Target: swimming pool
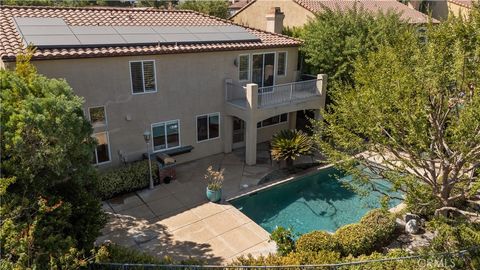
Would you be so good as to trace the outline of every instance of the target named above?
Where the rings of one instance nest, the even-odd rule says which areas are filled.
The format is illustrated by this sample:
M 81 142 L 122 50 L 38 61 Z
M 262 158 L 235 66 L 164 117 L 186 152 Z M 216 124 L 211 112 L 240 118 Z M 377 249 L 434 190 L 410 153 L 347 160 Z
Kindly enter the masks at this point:
M 373 192 L 366 196 L 361 196 L 342 186 L 341 181 L 351 181 L 351 176 L 344 176 L 334 167 L 324 169 L 313 175 L 306 176 L 296 180 L 277 185 L 267 189 L 232 200 L 230 203 L 270 233 L 278 226 L 292 227 L 295 233 L 303 234 L 315 230 L 324 230 L 333 232 L 343 225 L 358 222 L 365 213 L 372 209 L 380 207 L 380 193 Z M 381 181 L 376 184 L 378 189 L 388 192 L 390 187 L 387 182 Z M 399 204 L 400 200 L 390 200 L 390 208 Z M 339 174 L 341 178 L 337 180 L 335 176 Z

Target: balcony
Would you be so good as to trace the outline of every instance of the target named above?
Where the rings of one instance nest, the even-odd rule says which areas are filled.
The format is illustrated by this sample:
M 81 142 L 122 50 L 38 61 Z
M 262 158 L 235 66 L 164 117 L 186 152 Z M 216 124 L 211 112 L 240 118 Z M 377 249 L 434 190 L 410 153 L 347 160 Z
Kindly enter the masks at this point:
M 258 110 L 259 109 L 284 105 L 287 105 L 314 98 L 319 98 L 322 94 L 321 87 L 323 82 L 323 78 L 316 78 L 318 79 L 313 79 L 289 83 L 276 85 L 268 87 L 257 87 L 256 102 Z M 245 109 L 250 106 L 247 97 L 247 86 L 243 86 L 233 81 L 226 81 L 226 102 L 234 106 Z
M 315 117 L 319 120 L 321 110 L 325 104 L 327 78 L 325 74 L 320 74 L 315 77 L 311 76 L 309 79 L 290 83 L 276 85 L 269 87 L 258 87 L 258 85 L 250 83 L 245 86 L 231 80 L 226 80 L 225 91 L 225 116 L 224 120 L 225 132 L 225 153 L 231 152 L 233 136 L 233 116 L 244 121 L 245 129 L 245 160 L 247 165 L 254 165 L 256 161 L 257 129 L 257 123 L 274 116 L 302 110 L 315 110 Z

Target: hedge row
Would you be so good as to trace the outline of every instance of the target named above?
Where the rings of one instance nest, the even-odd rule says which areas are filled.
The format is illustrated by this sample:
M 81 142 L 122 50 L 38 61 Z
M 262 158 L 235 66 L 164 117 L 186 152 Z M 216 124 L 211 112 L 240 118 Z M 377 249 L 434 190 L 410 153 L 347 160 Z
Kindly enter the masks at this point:
M 115 263 L 116 264 L 120 263 L 129 264 L 159 264 L 163 265 L 168 264 L 195 265 L 204 265 L 206 261 L 193 258 L 189 258 L 181 261 L 176 261 L 172 258 L 168 256 L 165 256 L 161 259 L 157 257 L 141 251 L 132 248 L 126 247 L 111 243 L 106 243 L 96 248 L 94 262 L 96 264 L 92 269 L 113 269 L 107 266 L 103 267 L 101 264 Z
M 301 236 L 296 243 L 296 248 L 297 252 L 310 252 L 329 251 L 338 252 L 344 256 L 352 255 L 356 256 L 370 253 L 390 240 L 395 230 L 396 225 L 394 216 L 388 212 L 377 209 L 371 211 L 364 216 L 359 223 L 346 225 L 338 229 L 333 235 L 323 231 L 315 231 Z
M 126 193 L 145 188 L 149 186 L 149 169 L 148 160 L 142 160 L 125 165 L 122 167 L 103 172 L 100 172 L 97 182 L 97 187 L 96 189 L 100 196 L 103 200 L 111 198 L 117 195 Z M 152 172 L 155 183 L 158 182 L 158 167 L 156 162 L 152 162 Z
M 334 264 L 354 262 L 376 260 L 390 258 L 396 258 L 411 255 L 406 251 L 398 250 L 390 250 L 387 254 L 383 254 L 375 252 L 369 255 L 362 255 L 358 257 L 349 256 L 342 258 L 339 253 L 324 250 L 317 252 L 293 252 L 286 256 L 271 254 L 264 256 L 254 257 L 250 255 L 237 258 L 229 265 L 236 266 L 271 266 L 294 265 L 329 264 Z M 331 269 L 344 270 L 420 270 L 445 270 L 450 268 L 435 265 L 434 263 L 426 264 L 426 259 L 419 260 L 411 259 L 406 260 L 397 260 L 347 265 L 331 267 Z M 297 268 L 302 270 L 302 267 Z M 330 269 L 327 267 L 323 269 Z

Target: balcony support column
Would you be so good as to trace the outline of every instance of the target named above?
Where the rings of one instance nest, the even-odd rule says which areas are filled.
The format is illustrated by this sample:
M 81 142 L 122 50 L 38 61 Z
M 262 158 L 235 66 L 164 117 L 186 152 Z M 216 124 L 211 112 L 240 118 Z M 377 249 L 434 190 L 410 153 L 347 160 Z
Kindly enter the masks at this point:
M 325 74 L 317 74 L 317 86 L 316 84 L 317 90 L 317 94 L 321 96 L 320 103 L 320 108 L 315 110 L 314 111 L 314 119 L 317 120 L 322 120 L 323 118 L 320 109 L 324 109 L 325 107 L 326 96 L 327 88 L 327 75 Z
M 294 112 L 290 112 L 288 115 L 288 121 L 289 129 L 296 129 L 296 121 L 297 113 L 295 110 Z
M 317 74 L 317 94 L 320 95 L 321 99 L 320 101 L 321 105 L 320 108 L 324 108 L 325 106 L 326 97 L 327 87 L 327 75 L 325 74 Z
M 223 120 L 223 126 L 224 136 L 223 134 L 224 142 L 224 153 L 228 153 L 232 152 L 233 134 L 233 117 L 229 115 L 224 115 Z
M 248 115 L 248 119 L 245 124 L 246 128 L 245 145 L 246 145 L 245 154 L 245 161 L 247 165 L 256 165 L 257 143 L 257 118 L 258 88 L 258 84 L 247 84 L 246 87 L 247 107 Z

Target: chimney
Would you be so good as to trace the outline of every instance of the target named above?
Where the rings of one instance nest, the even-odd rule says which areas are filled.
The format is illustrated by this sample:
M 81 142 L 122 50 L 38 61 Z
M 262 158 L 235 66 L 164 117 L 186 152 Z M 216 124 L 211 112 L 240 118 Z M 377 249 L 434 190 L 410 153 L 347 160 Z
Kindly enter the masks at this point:
M 283 30 L 283 21 L 285 17 L 284 13 L 281 11 L 280 7 L 273 7 L 270 12 L 266 15 L 266 31 L 281 34 Z

